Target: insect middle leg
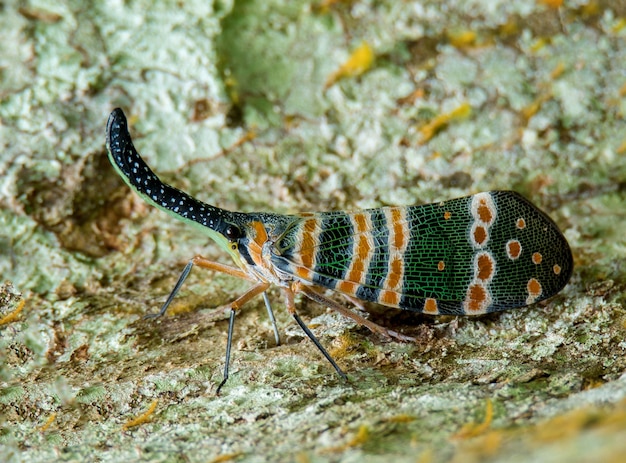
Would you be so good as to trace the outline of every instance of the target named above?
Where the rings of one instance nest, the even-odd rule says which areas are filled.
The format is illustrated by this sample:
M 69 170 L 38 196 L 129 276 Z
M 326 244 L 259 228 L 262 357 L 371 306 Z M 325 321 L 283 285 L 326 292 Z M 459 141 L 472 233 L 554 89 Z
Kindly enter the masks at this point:
M 233 334 L 235 315 L 239 308 L 247 302 L 258 295 L 265 292 L 271 284 L 267 282 L 259 282 L 258 284 L 250 288 L 243 294 L 234 301 L 226 305 L 225 307 L 230 307 L 230 313 L 225 361 L 223 378 L 216 390 L 216 395 L 219 395 L 221 389 L 226 382 L 229 376 L 229 367 Z

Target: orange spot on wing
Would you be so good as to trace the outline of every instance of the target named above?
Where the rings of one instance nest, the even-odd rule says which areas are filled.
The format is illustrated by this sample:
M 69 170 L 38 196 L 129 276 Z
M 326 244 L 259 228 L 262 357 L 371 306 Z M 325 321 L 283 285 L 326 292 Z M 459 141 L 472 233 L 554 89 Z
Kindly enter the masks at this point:
M 528 281 L 527 286 L 527 288 L 529 295 L 533 297 L 537 297 L 541 294 L 542 290 L 542 287 L 540 283 L 537 279 L 533 278 L 532 278 Z
M 473 284 L 468 288 L 468 292 L 465 306 L 468 313 L 472 313 L 481 312 L 485 310 L 488 299 L 488 295 L 485 289 L 482 285 L 477 284 Z
M 485 281 L 489 280 L 492 276 L 494 271 L 494 264 L 493 260 L 490 255 L 485 253 L 478 256 L 477 261 L 478 272 L 477 273 L 477 278 L 481 280 Z
M 526 300 L 526 304 L 531 304 L 535 302 L 541 295 L 542 291 L 542 287 L 539 281 L 535 278 L 531 278 L 527 284 L 527 288 L 528 296 Z
M 445 211 L 444 214 L 444 218 L 445 220 L 449 220 L 451 218 L 452 214 L 450 211 Z
M 445 262 L 443 261 L 439 261 L 437 267 L 437 268 L 439 271 L 443 271 L 445 268 Z
M 400 301 L 400 294 L 394 291 L 386 290 L 381 290 L 378 301 L 381 304 L 389 306 L 397 307 Z
M 514 260 L 518 258 L 520 256 L 522 249 L 520 242 L 517 240 L 511 240 L 507 242 L 506 247 L 506 251 L 509 258 L 509 259 Z
M 559 275 L 561 271 L 561 267 L 557 264 L 556 263 L 553 267 L 553 272 L 557 275 Z
M 477 211 L 479 217 L 482 222 L 486 223 L 490 223 L 493 218 L 493 215 L 491 210 L 484 199 L 481 199 Z
M 424 313 L 429 314 L 435 315 L 439 313 L 436 299 L 431 298 L 427 298 L 425 301 L 423 311 Z
M 473 236 L 475 243 L 479 246 L 483 245 L 486 241 L 488 236 L 485 227 L 479 225 L 474 228 Z
M 532 254 L 532 262 L 537 265 L 541 263 L 543 258 L 541 253 L 537 252 L 536 252 Z
M 526 226 L 526 222 L 524 218 L 518 218 L 516 222 L 516 227 L 521 230 L 525 228 Z

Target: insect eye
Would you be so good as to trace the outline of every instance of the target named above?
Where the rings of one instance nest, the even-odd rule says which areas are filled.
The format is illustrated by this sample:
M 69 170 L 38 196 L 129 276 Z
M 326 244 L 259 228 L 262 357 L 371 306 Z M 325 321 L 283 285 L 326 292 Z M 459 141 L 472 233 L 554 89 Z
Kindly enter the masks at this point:
M 225 230 L 224 234 L 230 241 L 234 241 L 241 237 L 241 230 L 235 225 L 231 224 L 230 223 Z

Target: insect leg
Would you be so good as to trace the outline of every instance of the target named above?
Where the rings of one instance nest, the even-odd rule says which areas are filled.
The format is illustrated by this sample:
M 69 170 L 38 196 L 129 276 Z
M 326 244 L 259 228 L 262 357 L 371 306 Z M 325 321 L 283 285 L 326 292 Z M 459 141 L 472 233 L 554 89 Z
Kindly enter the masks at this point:
M 222 388 L 226 382 L 229 376 L 229 367 L 232 341 L 234 324 L 236 312 L 236 309 L 232 308 L 230 312 L 228 331 L 226 351 L 223 379 L 218 386 L 215 394 L 219 396 L 221 388 Z
M 224 273 L 247 280 L 253 281 L 249 275 L 240 269 L 219 263 L 210 261 L 201 256 L 196 256 L 190 260 L 182 272 L 175 286 L 164 303 L 159 312 L 145 315 L 144 319 L 158 318 L 164 314 L 185 281 L 194 265 L 204 268 Z
M 267 292 L 263 292 L 263 297 L 270 320 L 272 324 L 273 329 L 277 346 L 280 345 L 280 338 L 277 326 L 275 317 L 272 309 L 271 306 Z
M 360 325 L 365 326 L 373 332 L 388 338 L 394 338 L 401 341 L 414 342 L 415 338 L 394 331 L 381 326 L 359 315 L 320 293 L 318 290 L 310 286 L 306 286 L 297 281 L 293 286 L 297 287 L 293 290 L 302 292 L 311 299 L 321 304 L 331 308 L 337 311 L 343 315 L 353 320 Z
M 341 294 L 347 301 L 353 305 L 358 309 L 363 312 L 367 312 L 366 308 L 362 301 L 352 296 L 350 296 L 346 294 Z
M 240 307 L 253 298 L 261 293 L 264 293 L 271 284 L 267 282 L 259 282 L 259 283 L 250 288 L 243 294 L 225 307 L 230 307 L 230 312 L 225 361 L 223 380 L 220 383 L 216 391 L 216 395 L 219 395 L 221 389 L 226 382 L 229 376 L 229 367 L 233 334 L 234 322 L 236 313 Z
M 341 378 L 348 380 L 347 376 L 341 369 L 315 336 L 305 324 L 298 315 L 295 308 L 294 293 L 290 288 L 284 288 L 286 298 L 287 308 L 301 328 L 309 338 L 334 368 Z

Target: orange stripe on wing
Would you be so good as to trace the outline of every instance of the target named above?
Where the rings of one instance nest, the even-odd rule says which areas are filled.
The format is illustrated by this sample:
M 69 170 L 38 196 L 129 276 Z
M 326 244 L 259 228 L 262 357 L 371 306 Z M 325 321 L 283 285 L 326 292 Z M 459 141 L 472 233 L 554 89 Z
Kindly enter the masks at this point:
M 389 265 L 389 273 L 385 282 L 385 286 L 391 289 L 396 289 L 401 282 L 403 275 L 404 271 L 404 267 L 402 259 L 400 259 L 396 254 Z
M 369 217 L 368 213 L 355 213 L 350 216 L 354 230 L 353 236 L 354 240 L 352 260 L 345 279 L 350 282 L 364 284 L 367 276 L 366 272 L 370 262 L 373 250 L 370 233 L 371 225 L 368 221 Z
M 400 293 L 402 289 L 403 280 L 405 268 L 404 265 L 404 256 L 410 235 L 409 225 L 406 219 L 406 208 L 402 207 L 393 207 L 391 208 L 386 208 L 385 213 L 389 231 L 389 267 L 388 274 L 382 286 L 384 289 Z
M 318 230 L 318 223 L 316 218 L 310 218 L 305 221 L 302 227 L 301 232 L 300 259 L 303 266 L 309 269 L 313 269 L 314 264 L 314 260 L 317 242 L 317 235 L 316 230 Z
M 391 226 L 393 230 L 393 243 L 394 247 L 398 250 L 403 250 L 406 246 L 406 242 L 408 235 L 406 228 L 404 208 L 395 207 L 391 209 Z

